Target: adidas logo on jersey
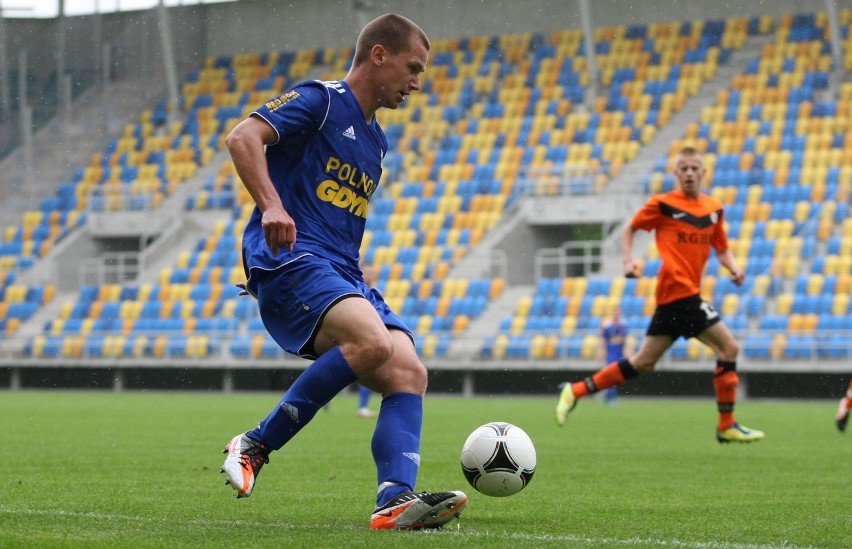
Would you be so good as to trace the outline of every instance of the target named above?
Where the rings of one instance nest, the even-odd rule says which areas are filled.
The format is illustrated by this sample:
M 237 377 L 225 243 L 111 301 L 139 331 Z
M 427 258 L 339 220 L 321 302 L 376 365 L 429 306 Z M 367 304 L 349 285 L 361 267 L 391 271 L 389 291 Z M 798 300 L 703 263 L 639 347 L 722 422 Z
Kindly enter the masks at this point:
M 344 136 L 353 140 L 357 140 L 355 135 L 353 126 L 351 126 L 344 130 L 343 134 Z

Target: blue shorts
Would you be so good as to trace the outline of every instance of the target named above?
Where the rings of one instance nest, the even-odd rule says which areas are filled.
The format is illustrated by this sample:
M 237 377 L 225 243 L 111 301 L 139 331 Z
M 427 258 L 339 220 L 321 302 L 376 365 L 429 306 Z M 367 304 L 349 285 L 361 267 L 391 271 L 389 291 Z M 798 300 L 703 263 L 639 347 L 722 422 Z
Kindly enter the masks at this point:
M 413 339 L 412 332 L 390 308 L 379 291 L 366 285 L 363 281 L 343 271 L 327 260 L 313 255 L 304 255 L 272 271 L 253 268 L 250 276 L 256 284 L 261 319 L 267 331 L 280 347 L 291 354 L 310 359 L 318 358 L 313 347 L 314 340 L 325 315 L 330 308 L 343 299 L 350 297 L 365 298 L 371 303 L 388 329 L 400 329 Z

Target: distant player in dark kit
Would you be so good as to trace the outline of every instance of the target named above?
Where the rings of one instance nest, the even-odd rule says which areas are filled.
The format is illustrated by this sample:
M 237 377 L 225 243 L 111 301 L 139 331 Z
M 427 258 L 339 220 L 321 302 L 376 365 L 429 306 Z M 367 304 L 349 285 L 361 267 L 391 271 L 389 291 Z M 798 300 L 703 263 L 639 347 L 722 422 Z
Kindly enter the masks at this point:
M 239 497 L 250 497 L 260 471 L 272 452 L 284 446 L 337 394 L 356 381 L 383 396 L 372 440 L 372 452 L 377 471 L 377 497 L 370 521 L 371 529 L 404 529 L 439 528 L 460 514 L 469 501 L 463 491 L 414 492 L 420 463 L 420 445 L 427 372 L 416 353 L 411 330 L 388 306 L 379 291 L 365 284 L 359 262 L 369 203 L 379 184 L 388 143 L 375 115 L 380 108 L 396 109 L 408 95 L 420 89 L 420 79 L 429 57 L 430 41 L 420 27 L 405 17 L 388 13 L 368 23 L 358 36 L 351 69 L 342 81 L 304 81 L 256 110 L 231 131 L 226 142 L 237 172 L 256 204 L 244 233 L 242 256 L 247 278 L 246 291 L 257 298 L 261 319 L 270 335 L 285 351 L 312 360 L 258 427 L 233 437 L 227 445 L 223 472 Z M 347 448 L 328 448 L 346 459 Z M 298 483 L 298 463 L 290 471 Z
M 852 410 L 852 380 L 850 380 L 849 386 L 844 396 L 840 400 L 837 413 L 836 414 L 836 423 L 837 427 L 840 432 L 845 432 L 850 414 L 850 410 Z
M 601 327 L 601 340 L 599 350 L 599 360 L 606 364 L 616 362 L 625 357 L 628 336 L 627 327 L 621 320 L 621 310 L 616 307 L 613 311 L 611 318 L 606 321 Z M 604 402 L 609 405 L 616 405 L 618 394 L 618 386 L 617 385 L 604 389 Z
M 745 276 L 728 245 L 721 202 L 701 192 L 701 185 L 706 171 L 701 153 L 692 147 L 682 148 L 676 158 L 674 170 L 680 189 L 652 197 L 634 216 L 622 233 L 622 248 L 624 275 L 630 277 L 637 276 L 639 266 L 632 256 L 633 236 L 637 230 L 654 231 L 657 247 L 662 259 L 656 291 L 656 309 L 639 350 L 629 357 L 611 363 L 585 380 L 563 384 L 555 411 L 556 423 L 561 426 L 580 398 L 604 389 L 622 384 L 639 374 L 652 372 L 661 357 L 679 337 L 696 338 L 713 349 L 717 356 L 714 385 L 719 416 L 715 435 L 719 442 L 750 442 L 764 439 L 764 432 L 743 427 L 734 419 L 734 408 L 739 377 L 735 369 L 739 346 L 715 309 L 700 297 L 700 279 L 711 249 L 715 250 L 720 263 L 730 271 L 733 282 L 738 286 L 744 284 Z

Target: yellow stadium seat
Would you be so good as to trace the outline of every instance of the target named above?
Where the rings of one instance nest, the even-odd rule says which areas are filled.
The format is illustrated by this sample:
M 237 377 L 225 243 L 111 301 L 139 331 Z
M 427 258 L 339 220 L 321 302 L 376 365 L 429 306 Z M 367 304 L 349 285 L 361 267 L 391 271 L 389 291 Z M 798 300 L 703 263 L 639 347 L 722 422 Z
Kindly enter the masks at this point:
M 793 294 L 787 293 L 781 293 L 776 299 L 776 313 L 783 315 L 789 315 L 792 309 L 792 305 L 794 298 Z
M 656 302 L 654 296 L 647 297 L 643 306 L 643 315 L 648 316 L 652 315 L 656 307 Z
M 67 336 L 62 340 L 61 351 L 61 356 L 68 358 L 78 358 L 82 356 L 84 338 L 77 336 Z
M 844 292 L 845 293 L 838 293 L 834 295 L 832 305 L 832 314 L 838 316 L 847 314 L 847 312 L 849 309 L 849 304 L 850 298 L 848 293 Z
M 437 353 L 438 339 L 434 334 L 429 334 L 424 338 L 423 345 L 421 351 L 425 358 L 430 358 L 434 357 Z
M 558 354 L 559 340 L 558 336 L 552 335 L 553 334 L 545 336 L 543 358 L 547 359 L 551 359 L 556 358 Z
M 806 291 L 807 295 L 813 296 L 821 294 L 824 284 L 824 277 L 819 274 L 812 274 L 808 276 Z
M 595 335 L 586 335 L 583 339 L 581 346 L 581 357 L 588 359 L 594 359 L 596 356 L 599 344 L 598 337 Z
M 531 358 L 536 359 L 540 359 L 544 357 L 545 343 L 545 336 L 541 334 L 535 334 L 531 339 L 530 344 L 530 348 L 529 350 Z
M 812 313 L 810 314 L 803 315 L 802 324 L 802 331 L 806 333 L 814 333 L 817 327 L 819 320 L 819 316 Z
M 516 309 L 516 315 L 525 317 L 529 315 L 532 304 L 532 297 L 528 296 L 523 296 L 518 300 L 518 305 Z
M 758 296 L 765 297 L 768 293 L 771 282 L 770 276 L 763 274 L 755 276 L 752 292 L 753 295 Z
M 692 338 L 687 341 L 687 356 L 689 359 L 696 360 L 703 358 L 705 346 L 701 342 L 696 339 Z
M 804 327 L 804 315 L 798 314 L 793 314 L 789 316 L 788 327 L 789 332 L 794 333 L 799 333 L 803 331 Z
M 786 335 L 782 334 L 775 334 L 772 338 L 770 346 L 770 356 L 774 359 L 779 359 L 784 357 L 787 345 L 788 339 Z
M 508 337 L 504 334 L 499 334 L 495 339 L 492 349 L 492 355 L 497 359 L 501 359 L 506 357 L 509 340 Z
M 705 300 L 706 299 L 712 298 L 715 292 L 715 288 L 717 283 L 717 277 L 710 275 L 705 275 L 702 280 L 701 289 L 701 295 L 705 296 Z
M 431 315 L 425 314 L 418 317 L 417 329 L 418 333 L 429 333 L 431 330 L 433 325 L 434 319 Z
M 470 318 L 466 315 L 458 315 L 453 319 L 452 330 L 455 335 L 459 335 L 463 333 L 468 329 L 470 322 Z
M 565 336 L 572 335 L 575 331 L 577 324 L 578 320 L 576 316 L 565 316 L 562 320 L 561 326 L 560 333 Z
M 500 278 L 495 278 L 491 280 L 488 295 L 489 299 L 493 300 L 502 295 L 505 288 L 506 283 L 504 279 Z
M 133 357 L 141 357 L 145 355 L 145 349 L 148 343 L 148 337 L 140 335 L 133 338 L 132 350 L 131 352 Z
M 209 354 L 210 340 L 209 336 L 203 335 L 193 335 L 188 338 L 186 349 L 186 356 L 193 358 L 204 358 Z
M 723 297 L 722 312 L 723 316 L 729 317 L 735 315 L 737 310 L 739 306 L 739 295 L 735 294 L 728 294 Z
M 250 355 L 254 358 L 258 358 L 262 356 L 263 352 L 263 348 L 265 344 L 265 336 L 261 335 L 256 335 L 252 337 L 250 344 Z
M 88 335 L 92 333 L 95 319 L 90 317 L 83 320 L 79 332 L 82 335 Z
M 445 262 L 441 262 L 436 265 L 434 275 L 435 280 L 445 280 L 446 276 L 449 271 L 449 264 Z
M 510 330 L 511 335 L 522 335 L 526 327 L 528 317 L 524 316 L 513 316 L 511 321 Z
M 600 318 L 601 317 L 607 316 L 606 310 L 609 300 L 608 296 L 598 295 L 593 297 L 592 302 L 592 316 Z
M 124 335 L 127 335 L 131 333 L 135 324 L 137 319 L 133 318 L 129 318 L 127 319 L 122 319 L 120 332 Z

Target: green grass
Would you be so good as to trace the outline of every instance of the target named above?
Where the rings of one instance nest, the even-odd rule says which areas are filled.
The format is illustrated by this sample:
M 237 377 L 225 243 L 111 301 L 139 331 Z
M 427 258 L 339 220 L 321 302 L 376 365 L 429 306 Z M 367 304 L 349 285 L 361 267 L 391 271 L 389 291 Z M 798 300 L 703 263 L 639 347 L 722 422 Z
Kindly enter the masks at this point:
M 238 501 L 219 473 L 224 443 L 234 434 L 253 426 L 277 402 L 278 394 L 248 394 L 45 392 L 0 392 L 0 431 L 3 435 L 0 472 L 0 547 L 402 547 L 544 547 L 665 546 L 702 548 L 791 547 L 848 547 L 852 541 L 852 513 L 848 495 L 852 482 L 852 434 L 840 435 L 833 425 L 834 402 L 749 402 L 738 404 L 738 416 L 747 425 L 766 430 L 767 439 L 752 445 L 718 445 L 714 439 L 715 405 L 709 400 L 650 400 L 625 398 L 612 409 L 592 400 L 582 402 L 562 430 L 554 426 L 551 398 L 481 398 L 427 397 L 419 490 L 463 489 L 471 500 L 460 522 L 439 532 L 372 532 L 366 528 L 376 486 L 369 444 L 374 420 L 356 419 L 354 396 L 340 397 L 288 446 L 272 455 L 251 498 Z M 492 420 L 510 421 L 526 430 L 537 446 L 538 468 L 532 483 L 520 495 L 492 499 L 475 492 L 466 483 L 459 467 L 460 446 L 473 428 Z

